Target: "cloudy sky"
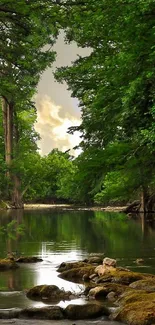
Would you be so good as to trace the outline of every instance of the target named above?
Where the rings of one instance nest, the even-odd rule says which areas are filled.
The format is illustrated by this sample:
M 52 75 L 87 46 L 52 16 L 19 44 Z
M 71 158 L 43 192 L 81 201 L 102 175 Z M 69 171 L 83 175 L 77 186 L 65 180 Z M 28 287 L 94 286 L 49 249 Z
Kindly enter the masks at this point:
M 78 48 L 75 43 L 68 45 L 64 44 L 64 40 L 62 33 L 59 37 L 55 47 L 57 54 L 57 59 L 52 68 L 45 71 L 42 77 L 38 86 L 38 93 L 36 97 L 36 104 L 38 113 L 38 117 L 36 125 L 36 130 L 40 133 L 41 137 L 41 141 L 39 142 L 39 146 L 41 154 L 44 155 L 48 154 L 53 148 L 57 148 L 63 151 L 70 149 L 72 154 L 77 155 L 79 151 L 75 152 L 72 148 L 79 143 L 80 139 L 78 132 L 73 135 L 69 135 L 67 132 L 68 127 L 80 124 L 80 110 L 78 106 L 78 102 L 76 98 L 71 98 L 71 94 L 67 89 L 67 85 L 57 83 L 54 79 L 52 71 L 57 67 L 69 65 L 75 60 L 78 54 L 83 55 L 83 56 L 88 55 L 89 51 L 90 50 L 86 49 Z

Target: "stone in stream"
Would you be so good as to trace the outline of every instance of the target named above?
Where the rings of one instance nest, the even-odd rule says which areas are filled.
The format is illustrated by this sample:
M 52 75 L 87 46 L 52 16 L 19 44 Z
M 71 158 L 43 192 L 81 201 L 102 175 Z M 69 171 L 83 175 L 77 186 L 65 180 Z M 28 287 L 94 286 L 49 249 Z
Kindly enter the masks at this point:
M 144 263 L 144 259 L 140 258 L 138 258 L 138 260 L 137 258 L 135 262 L 138 264 L 143 264 Z
M 96 267 L 90 264 L 84 263 L 81 264 L 81 266 L 79 262 L 75 264 L 71 263 L 68 263 L 66 267 L 66 270 L 62 272 L 59 276 L 60 277 L 67 280 L 78 283 L 82 283 L 84 281 L 90 281 L 89 276 L 94 273 L 95 268 Z
M 14 260 L 7 258 L 5 259 L 0 259 L 0 271 L 3 271 L 11 269 L 15 269 L 19 267 L 15 262 Z
M 89 257 L 87 261 L 87 263 L 94 264 L 98 264 L 102 263 L 102 258 L 99 256 L 92 256 L 94 257 Z
M 40 258 L 33 256 L 22 256 L 14 260 L 18 263 L 35 263 L 44 261 Z
M 106 257 L 105 259 L 104 257 L 103 264 L 96 267 L 95 272 L 100 276 L 107 274 L 111 271 L 115 269 L 116 267 L 116 261 L 117 260 L 113 259 Z
M 71 291 L 67 291 L 67 292 L 58 288 L 56 285 L 38 285 L 28 290 L 26 294 L 28 298 L 32 299 L 33 300 L 44 300 L 58 302 L 62 300 L 68 300 L 73 299 L 73 293 L 72 295 Z
M 79 268 L 87 266 L 86 267 L 88 266 L 87 262 L 82 261 L 78 261 L 76 262 L 68 262 L 70 263 L 65 262 L 61 263 L 57 270 L 57 271 L 61 273 L 65 271 L 67 271 L 71 269 Z
M 155 292 L 155 276 L 154 279 L 150 279 L 140 280 L 134 282 L 129 285 L 129 287 L 134 289 L 141 290 L 145 290 L 147 292 Z
M 103 265 L 114 267 L 116 267 L 116 261 L 117 260 L 113 259 L 107 257 L 103 259 Z
M 151 293 L 147 293 L 147 292 L 141 290 L 137 290 L 137 291 L 133 289 L 133 291 L 124 293 L 120 298 L 118 302 L 120 306 L 118 310 L 117 310 L 111 315 L 111 319 L 118 321 L 121 321 L 127 324 L 138 325 L 150 325 L 154 323 L 155 321 L 155 292 Z
M 63 309 L 61 307 L 57 306 L 46 306 L 48 307 L 33 308 L 29 308 L 23 309 L 20 313 L 19 317 L 21 318 L 38 319 L 56 320 L 59 320 L 64 319 Z
M 82 319 L 96 318 L 103 315 L 109 315 L 109 309 L 101 305 L 93 303 L 87 303 L 89 304 L 81 305 L 77 305 L 71 304 L 66 307 L 64 311 L 65 315 L 67 319 L 71 319 L 75 320 Z

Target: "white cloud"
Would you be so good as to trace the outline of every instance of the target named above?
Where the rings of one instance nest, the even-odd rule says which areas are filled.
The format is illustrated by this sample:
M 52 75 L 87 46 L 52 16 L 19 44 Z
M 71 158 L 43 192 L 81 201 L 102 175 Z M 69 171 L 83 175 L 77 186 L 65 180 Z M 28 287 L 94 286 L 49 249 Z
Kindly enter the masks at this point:
M 80 124 L 81 120 L 70 113 L 66 113 L 67 109 L 64 110 L 63 117 L 61 113 L 62 107 L 57 105 L 53 102 L 49 96 L 45 95 L 43 96 L 37 96 L 36 101 L 37 111 L 38 115 L 37 122 L 35 126 L 36 131 L 40 133 L 41 139 L 39 142 L 40 151 L 42 155 L 48 154 L 53 148 L 57 148 L 60 150 L 65 151 L 71 149 L 70 153 L 77 156 L 80 151 L 78 150 L 75 151 L 73 148 L 79 144 L 80 140 L 80 132 L 75 132 L 73 136 L 67 133 L 68 128 L 72 126 L 76 126 Z

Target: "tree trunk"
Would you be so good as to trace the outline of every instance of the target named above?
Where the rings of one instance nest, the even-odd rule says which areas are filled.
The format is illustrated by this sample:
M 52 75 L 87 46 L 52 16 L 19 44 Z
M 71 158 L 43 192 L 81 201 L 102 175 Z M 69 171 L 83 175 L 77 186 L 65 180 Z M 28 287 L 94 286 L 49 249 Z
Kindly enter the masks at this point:
M 7 98 L 2 98 L 2 104 L 3 120 L 4 136 L 5 154 L 5 161 L 8 169 L 6 173 L 6 175 L 8 179 L 8 185 L 12 177 L 11 176 L 10 169 L 12 161 L 13 145 L 13 105 L 8 103 L 6 99 Z M 9 193 L 9 188 L 8 191 Z
M 14 208 L 19 209 L 23 209 L 24 206 L 23 203 L 21 189 L 21 182 L 19 177 L 15 174 L 14 174 L 12 178 L 13 178 L 13 187 L 12 200 L 12 204 Z
M 143 186 L 141 191 L 140 208 L 140 212 L 143 212 L 145 214 L 151 212 L 153 212 L 153 201 L 154 195 L 150 196 L 150 194 L 148 190 L 148 188 Z
M 146 201 L 147 195 L 147 193 L 146 188 L 142 187 L 140 198 L 140 212 L 144 212 L 145 214 L 146 210 L 146 205 L 147 199 Z
M 11 172 L 11 168 L 13 156 L 13 140 L 15 140 L 14 146 L 15 145 L 16 147 L 18 140 L 19 142 L 19 136 L 17 140 L 17 130 L 12 130 L 16 127 L 14 122 L 14 106 L 13 102 L 8 102 L 6 98 L 3 97 L 2 100 L 3 121 L 4 134 L 5 154 L 5 158 L 6 164 L 8 168 L 6 175 L 8 179 L 8 185 L 11 181 L 12 182 L 13 188 L 12 192 L 8 187 L 9 198 L 12 202 L 13 207 L 16 208 L 23 208 L 23 205 L 21 191 L 21 183 L 19 178 L 18 175 L 14 174 Z M 13 132 L 16 136 L 14 137 Z
M 23 197 L 21 189 L 21 180 L 19 175 L 18 175 L 16 171 L 12 176 L 13 184 L 12 200 L 12 204 L 14 208 L 19 209 L 23 209 L 24 205 L 23 204 L 22 196 Z M 14 149 L 16 149 L 17 148 L 20 137 L 19 132 L 18 121 L 17 116 L 15 110 L 14 112 L 14 123 L 13 127 L 14 143 Z

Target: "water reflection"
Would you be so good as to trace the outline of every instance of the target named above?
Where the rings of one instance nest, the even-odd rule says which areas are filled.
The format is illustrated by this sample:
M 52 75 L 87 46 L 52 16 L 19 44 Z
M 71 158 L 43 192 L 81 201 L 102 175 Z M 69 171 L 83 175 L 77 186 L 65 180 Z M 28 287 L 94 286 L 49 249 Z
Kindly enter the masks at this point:
M 6 227 L 9 222 L 16 220 L 18 228 L 23 223 L 26 231 L 21 235 L 17 232 L 15 237 L 9 237 L 7 232 L 3 233 L 0 238 L 0 257 L 5 257 L 8 251 L 16 252 L 17 254 L 32 255 L 38 256 L 44 259 L 42 263 L 22 265 L 17 270 L 6 272 L 0 272 L 0 291 L 20 291 L 38 284 L 55 284 L 62 288 L 76 292 L 80 292 L 83 287 L 59 278 L 55 268 L 63 261 L 76 261 L 86 258 L 90 252 L 104 252 L 106 256 L 117 258 L 119 265 L 126 266 L 135 270 L 139 270 L 143 272 L 155 273 L 155 230 L 153 222 L 151 223 L 145 222 L 143 216 L 137 220 L 130 220 L 126 215 L 115 213 L 108 213 L 88 211 L 24 211 L 14 211 L 1 212 L 0 219 L 0 227 Z M 135 260 L 138 258 L 144 258 L 144 265 L 136 265 Z M 0 298 L 0 306 L 3 305 L 1 297 Z

